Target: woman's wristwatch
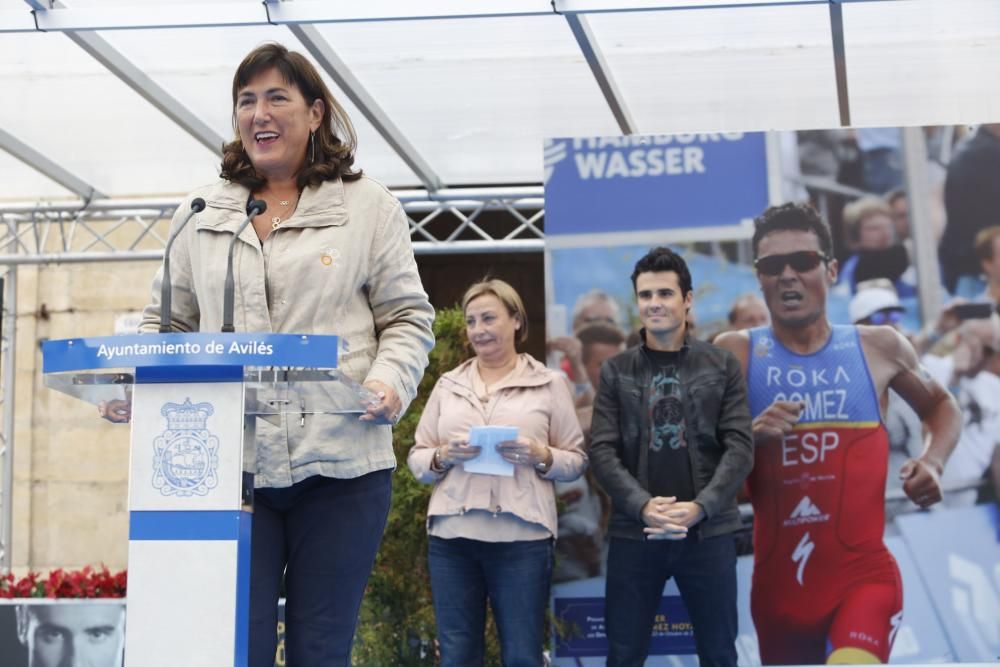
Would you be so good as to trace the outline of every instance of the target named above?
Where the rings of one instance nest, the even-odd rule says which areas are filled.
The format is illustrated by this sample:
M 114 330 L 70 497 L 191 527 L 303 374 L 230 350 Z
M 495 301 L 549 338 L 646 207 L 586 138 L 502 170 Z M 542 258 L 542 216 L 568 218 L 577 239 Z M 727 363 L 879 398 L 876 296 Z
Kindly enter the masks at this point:
M 548 472 L 551 467 L 551 463 L 547 463 L 544 461 L 540 461 L 534 465 L 535 470 L 540 474 L 544 474 Z M 551 451 L 550 454 L 551 457 Z

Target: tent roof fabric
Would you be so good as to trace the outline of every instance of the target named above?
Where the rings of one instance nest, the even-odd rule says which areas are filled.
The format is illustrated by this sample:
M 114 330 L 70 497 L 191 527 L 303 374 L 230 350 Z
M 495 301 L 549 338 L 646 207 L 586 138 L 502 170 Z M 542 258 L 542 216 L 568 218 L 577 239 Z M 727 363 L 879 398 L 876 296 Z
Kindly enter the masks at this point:
M 646 135 L 698 131 L 825 128 L 841 125 L 838 103 L 847 100 L 853 126 L 959 124 L 1000 119 L 1000 4 L 994 0 L 842 0 L 835 9 L 842 19 L 847 84 L 837 88 L 835 14 L 828 1 L 688 0 L 481 0 L 477 2 L 376 0 L 364 3 L 224 1 L 65 0 L 0 0 L 0 85 L 6 102 L 0 108 L 0 205 L 7 202 L 178 196 L 217 177 L 219 141 L 232 137 L 230 89 L 232 73 L 244 54 L 263 41 L 276 40 L 313 58 L 354 122 L 359 138 L 358 165 L 390 187 L 427 189 L 541 184 L 542 144 L 545 137 L 611 135 L 627 130 Z

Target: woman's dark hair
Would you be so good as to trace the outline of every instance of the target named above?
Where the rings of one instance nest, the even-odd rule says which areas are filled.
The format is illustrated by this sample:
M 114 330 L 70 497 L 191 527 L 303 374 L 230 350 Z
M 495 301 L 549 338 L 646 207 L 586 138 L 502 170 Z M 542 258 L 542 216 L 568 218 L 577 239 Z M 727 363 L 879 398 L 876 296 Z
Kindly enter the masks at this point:
M 277 43 L 266 43 L 252 50 L 239 65 L 234 76 L 232 87 L 234 140 L 223 146 L 221 177 L 254 190 L 261 188 L 266 182 L 256 171 L 244 149 L 240 136 L 235 108 L 239 91 L 258 75 L 273 68 L 277 70 L 286 82 L 299 90 L 308 106 L 319 98 L 323 103 L 323 118 L 307 150 L 307 162 L 297 176 L 297 184 L 300 190 L 339 177 L 346 181 L 355 180 L 361 176 L 361 170 L 352 170 L 357 142 L 353 127 L 345 111 L 336 101 L 315 68 L 304 56 Z

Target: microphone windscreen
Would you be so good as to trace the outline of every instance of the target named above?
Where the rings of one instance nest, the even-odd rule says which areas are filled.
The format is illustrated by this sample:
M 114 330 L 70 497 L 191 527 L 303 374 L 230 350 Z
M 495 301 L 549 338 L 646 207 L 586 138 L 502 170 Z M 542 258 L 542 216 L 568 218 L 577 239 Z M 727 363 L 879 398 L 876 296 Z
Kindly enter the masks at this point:
M 261 199 L 256 199 L 251 201 L 248 207 L 247 211 L 248 215 L 254 216 L 261 214 L 266 211 L 267 205 L 265 201 Z
M 192 211 L 196 212 L 200 212 L 205 209 L 206 204 L 205 200 L 199 197 L 194 199 L 191 203 L 191 207 Z

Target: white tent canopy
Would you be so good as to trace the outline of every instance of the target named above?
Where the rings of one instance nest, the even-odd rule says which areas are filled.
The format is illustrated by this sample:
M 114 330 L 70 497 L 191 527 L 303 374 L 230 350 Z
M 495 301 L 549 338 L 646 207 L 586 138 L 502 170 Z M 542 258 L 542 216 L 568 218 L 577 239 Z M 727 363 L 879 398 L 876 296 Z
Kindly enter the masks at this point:
M 541 184 L 541 145 L 544 137 L 721 130 L 826 128 L 842 124 L 841 101 L 854 126 L 966 123 L 1000 119 L 1000 3 L 996 0 L 900 0 L 767 2 L 763 0 L 554 0 L 447 0 L 342 2 L 78 0 L 0 0 L 0 196 L 0 204 L 95 198 L 175 197 L 217 176 L 219 143 L 232 136 L 230 86 L 235 65 L 257 44 L 271 39 L 312 55 L 353 120 L 359 136 L 358 165 L 391 187 L 426 189 Z M 834 56 L 843 47 L 847 84 L 838 88 Z

